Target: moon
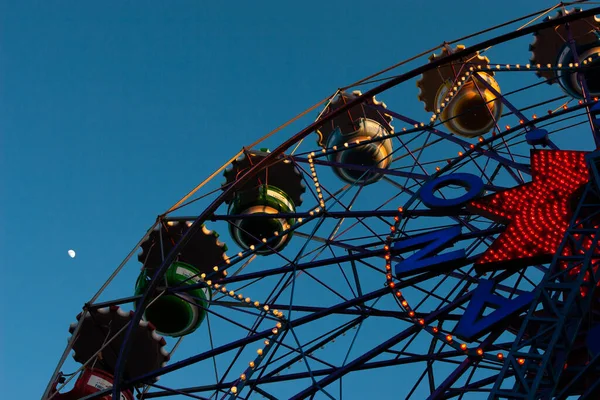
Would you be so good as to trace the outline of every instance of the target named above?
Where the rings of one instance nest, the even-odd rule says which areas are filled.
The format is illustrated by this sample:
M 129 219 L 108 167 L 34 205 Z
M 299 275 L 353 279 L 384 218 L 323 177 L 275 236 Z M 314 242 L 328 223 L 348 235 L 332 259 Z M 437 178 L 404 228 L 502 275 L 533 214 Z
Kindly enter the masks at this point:
M 71 258 L 75 258 L 76 254 L 76 252 L 74 250 L 70 249 L 69 251 L 68 249 L 68 254 Z

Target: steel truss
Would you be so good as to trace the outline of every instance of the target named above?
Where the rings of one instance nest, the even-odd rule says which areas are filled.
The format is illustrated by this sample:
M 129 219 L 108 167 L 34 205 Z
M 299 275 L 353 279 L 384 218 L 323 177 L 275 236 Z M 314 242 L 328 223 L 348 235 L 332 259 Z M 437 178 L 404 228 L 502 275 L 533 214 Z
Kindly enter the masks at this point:
M 587 157 L 590 168 L 591 181 L 587 184 L 570 224 L 550 267 L 536 291 L 534 299 L 490 395 L 490 398 L 525 399 L 552 398 L 558 394 L 563 398 L 570 394 L 566 391 L 587 376 L 586 372 L 590 372 L 597 361 L 597 357 L 561 389 L 561 377 L 569 367 L 566 362 L 584 319 L 589 315 L 595 289 L 600 278 L 600 273 L 593 271 L 593 260 L 600 236 L 600 228 L 597 221 L 600 216 L 600 181 L 598 181 L 598 167 L 596 163 L 600 162 L 600 152 L 594 152 Z M 515 377 L 514 387 L 510 389 L 503 387 L 503 382 L 511 376 Z M 563 255 L 566 248 L 574 248 L 573 255 Z M 592 243 L 587 251 L 584 247 L 584 242 L 591 239 Z M 587 288 L 587 296 L 581 296 L 581 288 Z M 584 397 L 592 395 L 590 387 Z M 537 333 L 531 335 L 531 329 L 536 329 Z M 573 271 L 578 271 L 574 277 Z

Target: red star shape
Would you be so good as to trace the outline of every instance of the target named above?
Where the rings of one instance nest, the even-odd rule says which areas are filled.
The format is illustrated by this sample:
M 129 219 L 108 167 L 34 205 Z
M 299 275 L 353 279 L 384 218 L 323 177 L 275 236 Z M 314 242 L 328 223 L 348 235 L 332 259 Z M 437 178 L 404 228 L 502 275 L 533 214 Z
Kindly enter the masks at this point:
M 569 151 L 549 151 L 533 150 L 531 155 L 532 181 L 528 183 L 473 201 L 469 204 L 471 211 L 507 225 L 507 229 L 500 235 L 475 263 L 477 269 L 485 271 L 504 267 L 519 268 L 531 264 L 549 261 L 556 251 L 568 227 L 572 216 L 571 201 L 573 196 L 589 179 L 588 169 L 584 158 L 585 152 Z

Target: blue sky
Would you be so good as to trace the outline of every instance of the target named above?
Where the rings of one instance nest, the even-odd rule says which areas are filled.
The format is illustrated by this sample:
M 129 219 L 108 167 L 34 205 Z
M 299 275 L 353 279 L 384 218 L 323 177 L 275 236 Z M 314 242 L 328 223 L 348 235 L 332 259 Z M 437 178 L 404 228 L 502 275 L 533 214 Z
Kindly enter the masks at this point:
M 354 1 L 285 2 L 117 1 L 101 2 L 20 0 L 0 2 L 0 137 L 2 180 L 0 199 L 3 280 L 0 305 L 4 318 L 0 328 L 0 383 L 7 398 L 31 399 L 40 395 L 65 345 L 69 323 L 154 220 L 161 213 L 236 152 L 338 88 L 440 43 L 551 5 L 545 1 L 525 2 L 514 0 L 493 3 L 474 1 L 381 1 L 373 3 Z M 394 100 L 394 107 L 426 118 L 415 92 Z M 79 254 L 73 260 L 66 253 L 71 247 Z

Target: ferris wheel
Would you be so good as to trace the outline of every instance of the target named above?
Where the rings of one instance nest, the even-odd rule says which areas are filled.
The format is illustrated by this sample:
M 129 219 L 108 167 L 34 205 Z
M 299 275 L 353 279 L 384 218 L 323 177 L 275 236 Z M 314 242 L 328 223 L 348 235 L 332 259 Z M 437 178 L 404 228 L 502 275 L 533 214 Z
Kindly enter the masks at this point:
M 322 399 L 378 397 L 423 399 L 470 398 L 548 399 L 575 396 L 594 400 L 600 397 L 600 344 L 599 263 L 600 195 L 600 104 L 600 9 L 577 2 L 579 8 L 564 3 L 441 45 L 338 90 L 262 140 L 242 148 L 232 159 L 160 216 L 71 325 L 68 345 L 42 399 L 145 399 L 165 397 L 204 399 Z M 424 111 L 408 114 L 393 105 L 400 97 L 422 102 Z M 121 276 L 132 276 L 129 292 L 106 291 Z M 286 134 L 286 130 L 305 121 L 304 129 Z

